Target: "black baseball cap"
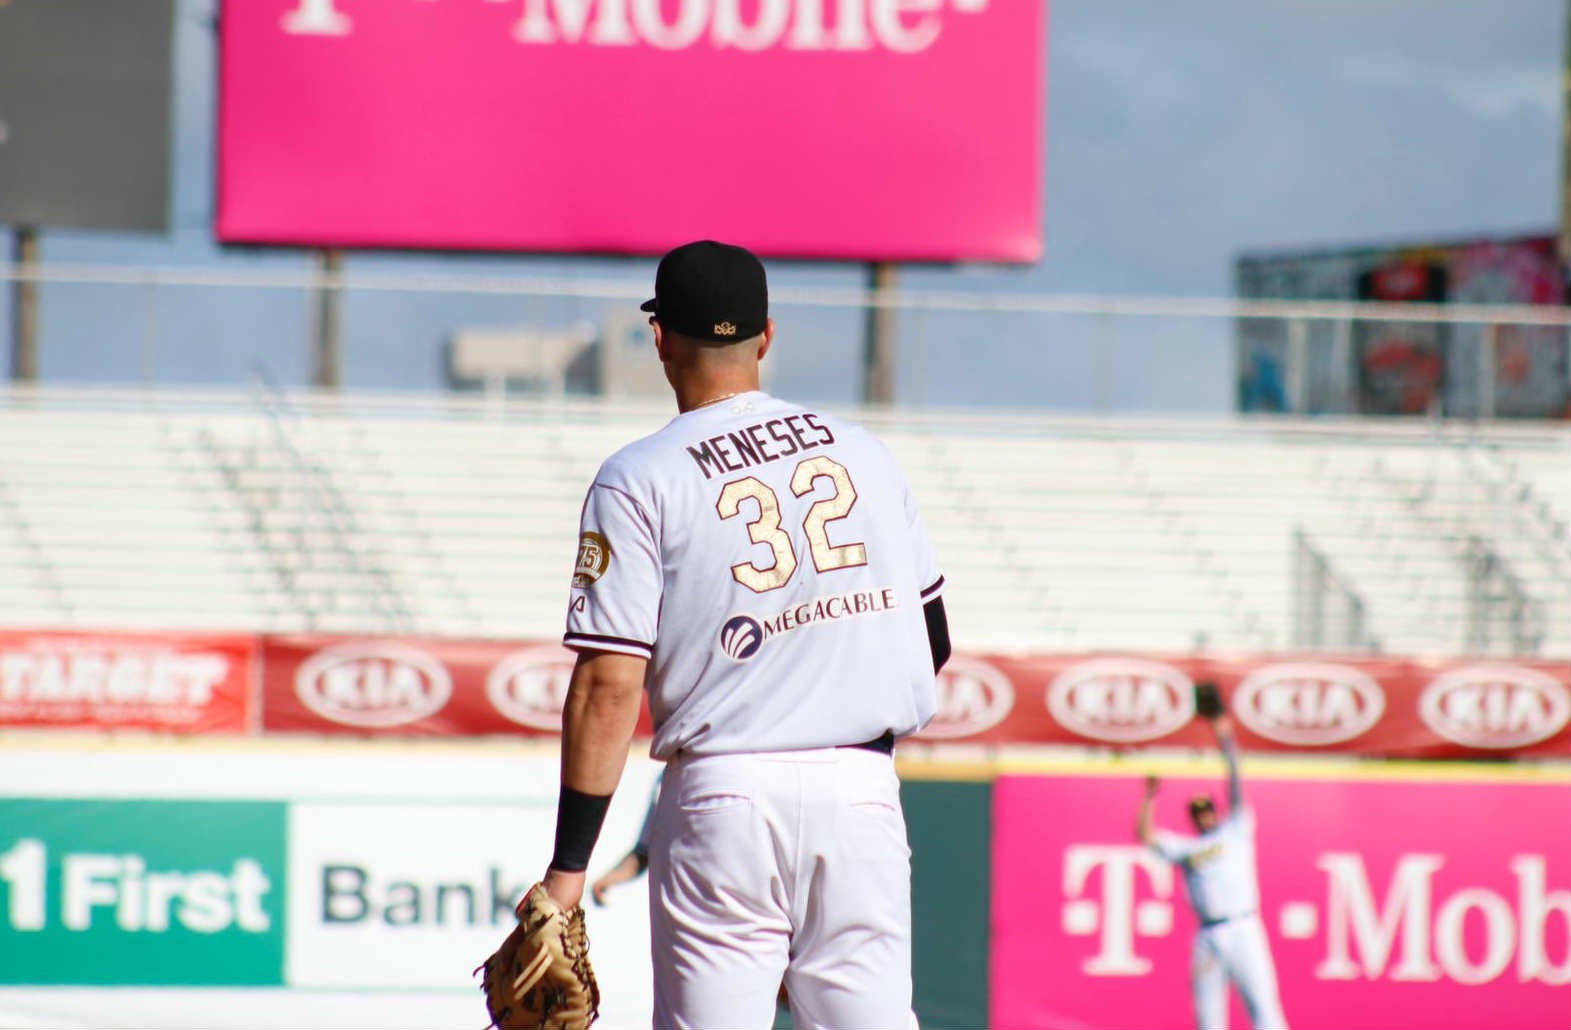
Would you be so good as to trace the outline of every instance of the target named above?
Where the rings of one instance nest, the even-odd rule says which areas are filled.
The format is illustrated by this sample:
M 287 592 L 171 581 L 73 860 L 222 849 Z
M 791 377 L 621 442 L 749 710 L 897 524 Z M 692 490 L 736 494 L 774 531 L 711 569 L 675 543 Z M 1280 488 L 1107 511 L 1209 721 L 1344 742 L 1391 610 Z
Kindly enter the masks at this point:
M 701 342 L 727 344 L 751 338 L 764 332 L 768 318 L 768 295 L 765 269 L 759 258 L 744 248 L 704 239 L 680 246 L 663 255 L 656 272 L 655 297 L 640 306 L 669 330 Z

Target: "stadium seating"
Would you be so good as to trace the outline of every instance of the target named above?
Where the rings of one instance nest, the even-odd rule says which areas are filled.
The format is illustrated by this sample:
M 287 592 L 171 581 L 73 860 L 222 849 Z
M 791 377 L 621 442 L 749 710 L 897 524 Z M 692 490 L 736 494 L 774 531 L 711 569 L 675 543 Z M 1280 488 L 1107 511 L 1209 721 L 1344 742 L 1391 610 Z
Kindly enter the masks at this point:
M 926 412 L 862 412 L 906 467 L 948 574 L 951 617 L 961 645 L 1015 649 L 1267 649 L 1365 647 L 1389 651 L 1571 654 L 1571 434 L 1566 428 L 1273 420 L 1136 421 Z M 620 402 L 357 395 L 272 398 L 252 394 L 135 393 L 49 388 L 0 393 L 0 626 L 142 627 L 554 637 L 559 633 L 582 493 L 600 459 L 669 418 L 669 406 Z M 1363 612 L 1329 634 L 1306 624 L 1309 607 Z

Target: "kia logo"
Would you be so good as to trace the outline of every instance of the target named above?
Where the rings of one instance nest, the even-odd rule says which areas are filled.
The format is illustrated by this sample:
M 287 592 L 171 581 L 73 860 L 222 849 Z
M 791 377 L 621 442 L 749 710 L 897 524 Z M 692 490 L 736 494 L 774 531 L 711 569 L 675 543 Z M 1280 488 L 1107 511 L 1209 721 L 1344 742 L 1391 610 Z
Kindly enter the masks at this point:
M 1377 723 L 1385 708 L 1384 692 L 1373 678 L 1357 668 L 1329 663 L 1285 663 L 1267 666 L 1251 672 L 1233 692 L 1231 708 L 1241 722 L 1257 734 L 1282 743 L 1301 746 L 1322 746 L 1343 742 L 1363 734 Z
M 491 669 L 486 682 L 486 695 L 493 707 L 509 720 L 527 727 L 554 732 L 561 732 L 563 711 L 576 659 L 575 654 L 564 647 L 554 645 L 527 649 L 510 654 Z
M 1152 740 L 1168 734 L 1185 725 L 1194 715 L 1193 682 L 1178 668 L 1156 662 L 1125 657 L 1083 661 L 1064 670 L 1050 685 L 1045 699 L 1052 718 L 1069 730 L 1092 739 L 1122 743 Z
M 981 733 L 998 725 L 1011 712 L 1014 702 L 1014 690 L 1009 678 L 992 665 L 978 659 L 956 656 L 948 661 L 937 677 L 937 710 L 932 721 L 917 735 L 918 739 L 934 740 L 959 738 Z
M 323 650 L 300 665 L 295 678 L 296 693 L 302 702 L 315 713 L 336 723 L 365 728 L 393 727 L 417 721 L 440 711 L 452 695 L 452 682 L 443 664 L 425 652 L 392 643 L 355 643 Z
M 1465 746 L 1489 749 L 1508 749 L 1528 746 L 1553 736 L 1571 721 L 1571 691 L 1553 677 L 1540 671 L 1514 666 L 1469 666 L 1448 671 L 1427 684 L 1419 699 L 1419 713 L 1426 724 L 1439 735 Z

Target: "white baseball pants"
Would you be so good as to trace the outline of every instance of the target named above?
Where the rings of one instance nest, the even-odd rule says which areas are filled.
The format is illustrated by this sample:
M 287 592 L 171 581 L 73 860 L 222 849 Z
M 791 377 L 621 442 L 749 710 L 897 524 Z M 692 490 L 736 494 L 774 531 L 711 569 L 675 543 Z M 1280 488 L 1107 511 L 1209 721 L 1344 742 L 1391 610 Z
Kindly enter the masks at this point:
M 1257 914 L 1199 929 L 1195 937 L 1192 956 L 1192 993 L 1198 1030 L 1228 1030 L 1228 983 L 1236 984 L 1247 1010 L 1254 1030 L 1288 1030 L 1279 997 L 1277 981 L 1266 931 Z
M 852 747 L 805 751 L 676 758 L 668 765 L 651 832 L 649 865 L 655 1030 L 772 1027 L 778 988 L 785 983 L 796 1028 L 903 1030 L 912 1023 L 910 858 L 893 761 L 884 754 Z

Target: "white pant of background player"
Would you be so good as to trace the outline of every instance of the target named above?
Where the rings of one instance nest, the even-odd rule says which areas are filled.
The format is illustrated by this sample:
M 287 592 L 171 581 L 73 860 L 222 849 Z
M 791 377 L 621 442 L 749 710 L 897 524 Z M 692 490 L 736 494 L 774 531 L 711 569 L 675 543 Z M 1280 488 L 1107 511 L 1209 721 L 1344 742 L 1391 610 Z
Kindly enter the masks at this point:
M 1228 1030 L 1228 983 L 1236 984 L 1247 1010 L 1254 1030 L 1287 1030 L 1287 1024 L 1279 998 L 1278 986 L 1266 931 L 1258 915 L 1252 914 L 1201 927 L 1195 937 L 1192 956 L 1192 992 L 1198 1030 Z
M 669 763 L 650 838 L 650 896 L 655 1028 L 769 1028 L 774 1023 L 776 990 L 784 982 L 797 1028 L 902 1028 L 915 1025 L 911 1012 L 910 858 L 893 761 L 884 754 L 852 747 L 788 752 L 675 758 Z

